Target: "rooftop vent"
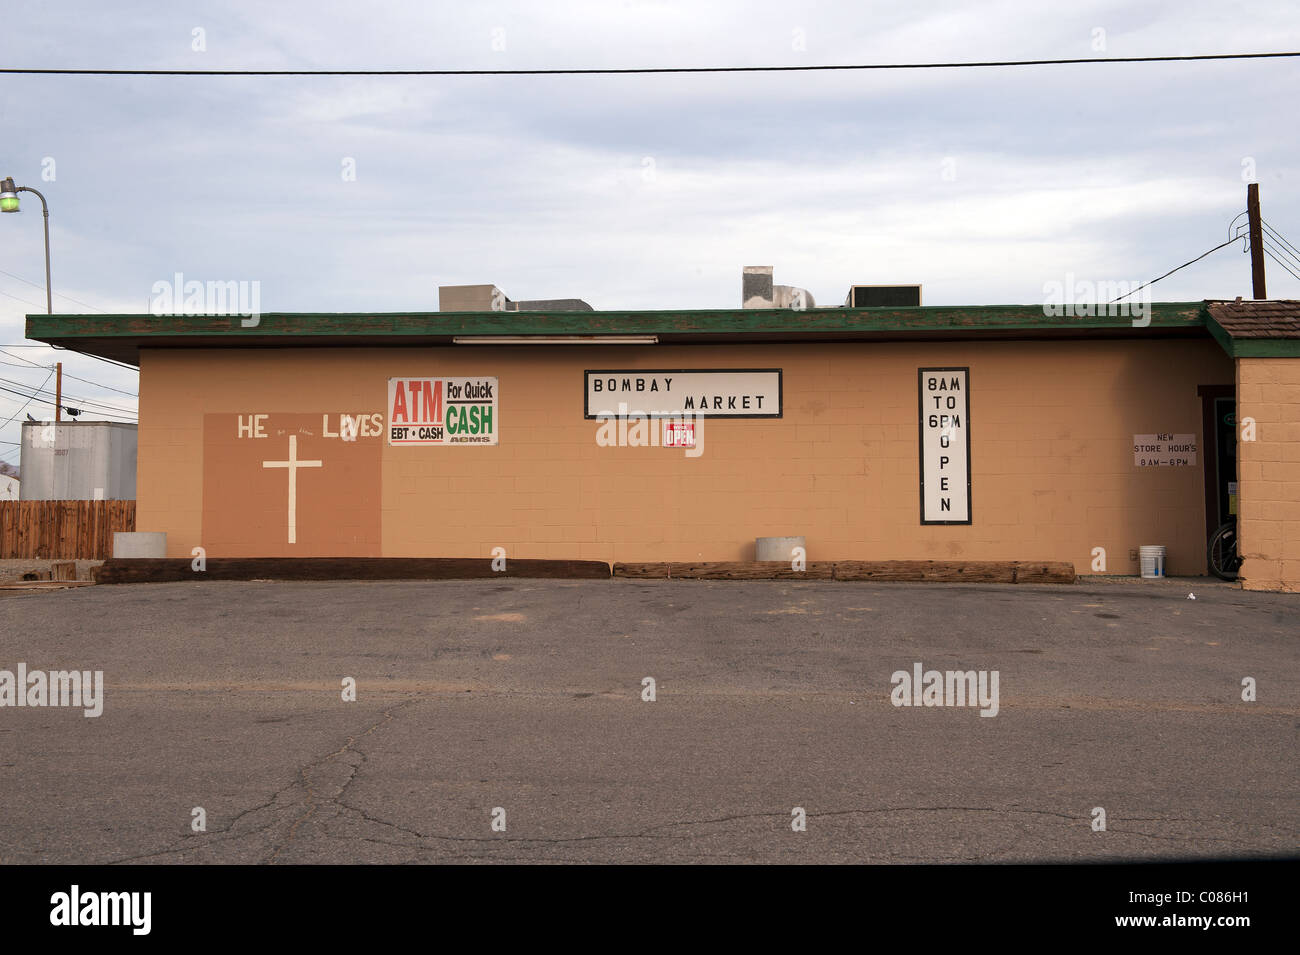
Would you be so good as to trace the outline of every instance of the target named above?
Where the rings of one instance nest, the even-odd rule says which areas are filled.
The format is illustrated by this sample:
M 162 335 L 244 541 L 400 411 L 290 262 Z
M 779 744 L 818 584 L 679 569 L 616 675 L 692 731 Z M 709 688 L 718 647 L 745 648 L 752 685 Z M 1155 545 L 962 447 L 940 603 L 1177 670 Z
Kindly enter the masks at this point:
M 762 309 L 785 308 L 801 310 L 816 307 L 812 294 L 805 289 L 791 286 L 773 284 L 774 266 L 748 266 L 743 268 L 742 279 L 742 307 L 746 309 Z

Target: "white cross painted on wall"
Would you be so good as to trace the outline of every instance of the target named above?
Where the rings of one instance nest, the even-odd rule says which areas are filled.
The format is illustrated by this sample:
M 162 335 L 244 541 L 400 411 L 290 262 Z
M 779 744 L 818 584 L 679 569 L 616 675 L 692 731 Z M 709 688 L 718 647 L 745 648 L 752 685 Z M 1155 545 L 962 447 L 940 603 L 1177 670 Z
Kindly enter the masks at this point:
M 296 484 L 296 472 L 298 468 L 319 468 L 323 466 L 322 460 L 297 460 L 297 435 L 290 435 L 288 461 L 262 461 L 263 468 L 278 468 L 282 467 L 288 469 L 288 543 L 292 544 L 296 543 L 296 507 L 297 503 Z

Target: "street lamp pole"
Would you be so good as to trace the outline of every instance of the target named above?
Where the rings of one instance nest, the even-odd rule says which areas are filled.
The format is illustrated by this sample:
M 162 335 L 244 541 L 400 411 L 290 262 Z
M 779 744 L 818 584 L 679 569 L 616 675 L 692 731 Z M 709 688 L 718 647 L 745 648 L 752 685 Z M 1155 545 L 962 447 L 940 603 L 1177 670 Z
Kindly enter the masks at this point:
M 49 221 L 48 206 L 44 195 L 34 188 L 23 186 L 16 186 L 12 177 L 6 177 L 0 184 L 0 212 L 19 212 L 19 204 L 17 193 L 28 192 L 35 194 L 42 203 L 44 223 L 45 262 L 47 297 L 47 313 L 52 315 L 52 292 L 50 262 Z

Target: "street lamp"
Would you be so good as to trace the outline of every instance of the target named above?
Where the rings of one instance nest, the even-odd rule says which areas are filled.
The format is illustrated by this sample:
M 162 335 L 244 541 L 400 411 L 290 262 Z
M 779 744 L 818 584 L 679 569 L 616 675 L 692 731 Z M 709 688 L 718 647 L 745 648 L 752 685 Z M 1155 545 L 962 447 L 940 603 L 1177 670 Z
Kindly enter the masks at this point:
M 0 213 L 16 213 L 20 211 L 18 192 L 30 192 L 36 195 L 42 203 L 44 219 L 45 258 L 47 297 L 47 313 L 52 314 L 52 290 L 50 274 L 49 215 L 45 198 L 38 190 L 23 186 L 16 186 L 12 177 L 6 177 L 0 184 Z
M 16 188 L 11 177 L 5 179 L 0 185 L 0 189 L 4 190 L 0 194 L 0 212 L 6 213 L 19 211 L 19 201 Z

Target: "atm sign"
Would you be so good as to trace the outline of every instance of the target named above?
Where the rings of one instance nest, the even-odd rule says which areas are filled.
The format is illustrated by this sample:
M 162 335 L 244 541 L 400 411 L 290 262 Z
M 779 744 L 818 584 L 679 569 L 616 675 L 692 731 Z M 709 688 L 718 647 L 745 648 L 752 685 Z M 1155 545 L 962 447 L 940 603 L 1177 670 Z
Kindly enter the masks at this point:
M 388 383 L 388 445 L 443 445 L 470 444 L 493 445 L 498 444 L 497 379 L 473 377 L 435 377 L 431 378 L 389 378 Z

